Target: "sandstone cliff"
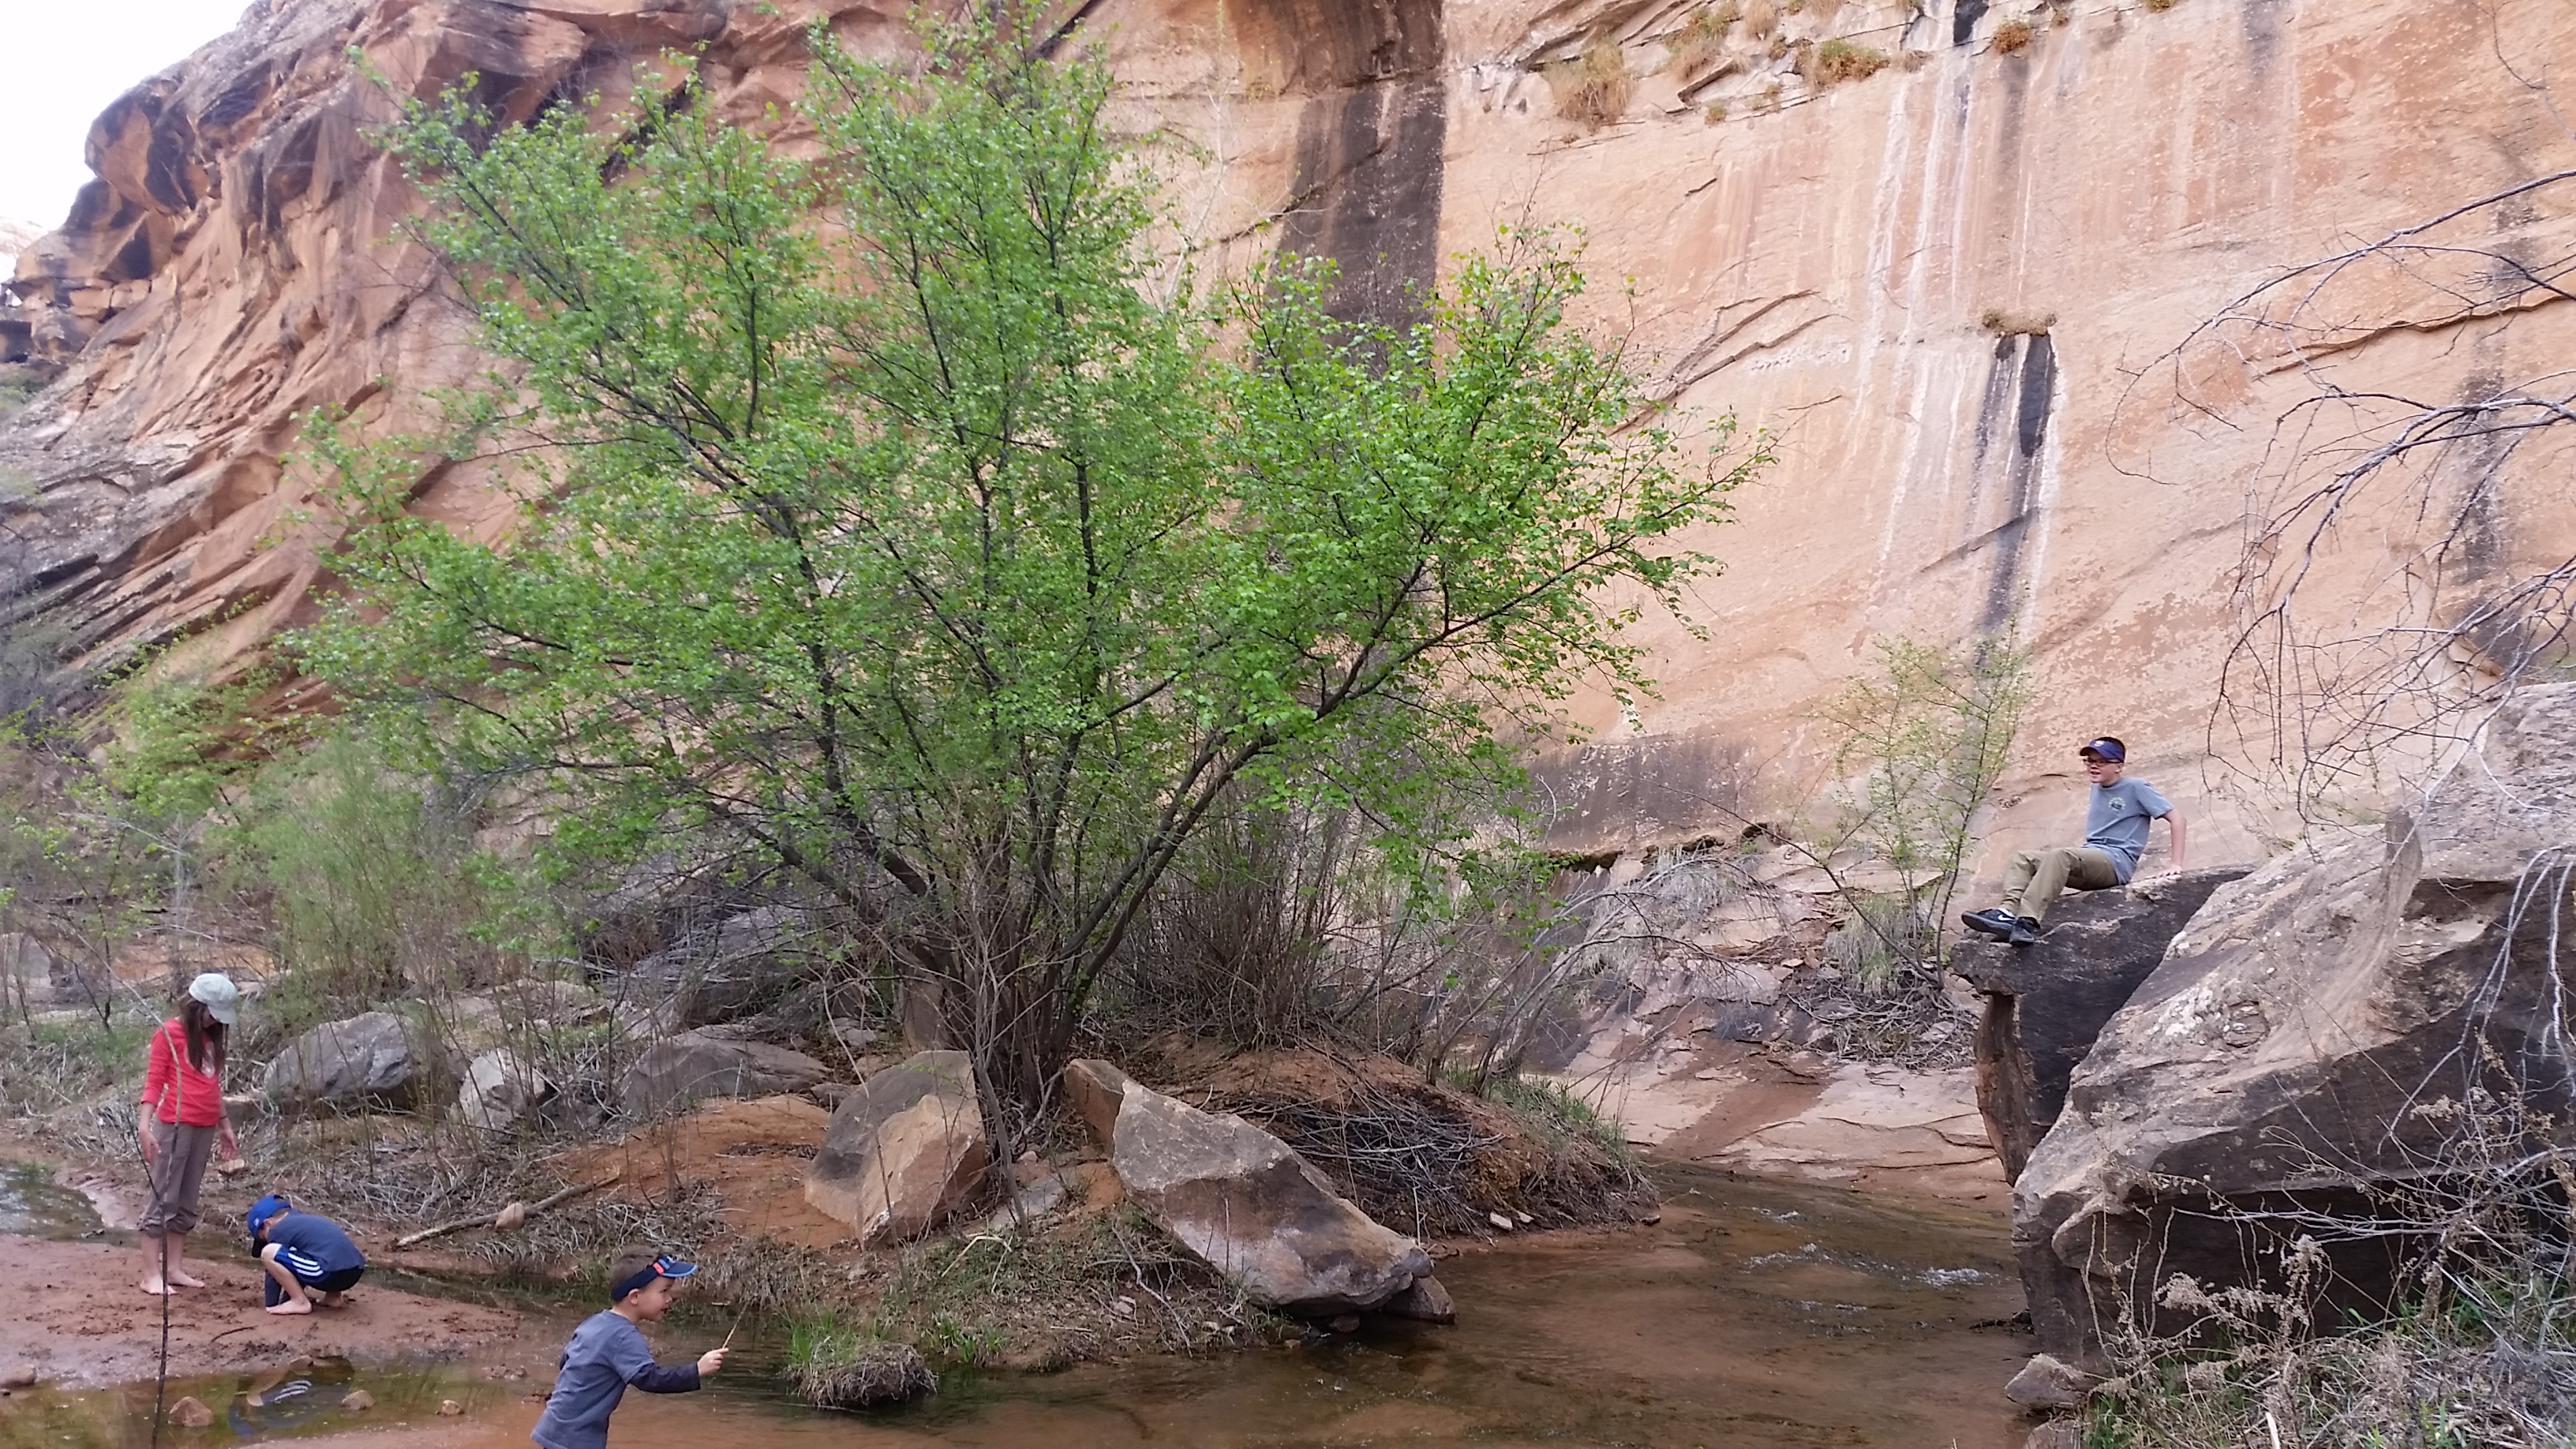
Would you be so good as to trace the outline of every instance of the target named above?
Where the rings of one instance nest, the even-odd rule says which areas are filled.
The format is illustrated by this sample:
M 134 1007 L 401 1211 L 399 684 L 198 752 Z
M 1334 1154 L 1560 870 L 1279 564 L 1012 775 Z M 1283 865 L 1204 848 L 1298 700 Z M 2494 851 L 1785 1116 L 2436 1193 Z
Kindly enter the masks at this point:
M 2275 420 L 2317 386 L 2317 364 L 2261 334 L 2192 332 L 2279 271 L 2569 165 L 2576 146 L 2529 77 L 2576 56 L 2576 12 L 2551 0 L 2184 0 L 2179 4 L 1833 0 L 1694 7 L 1676 0 L 1090 0 L 1064 23 L 1111 48 L 1135 113 L 1196 143 L 1169 149 L 1176 221 L 1207 257 L 1281 244 L 1340 260 L 1343 308 L 1384 312 L 1501 222 L 1576 220 L 1589 230 L 1597 321 L 1629 328 L 1677 406 L 1777 431 L 1782 459 L 1708 545 L 1733 567 L 1699 595 L 1709 638 L 1654 624 L 1666 695 L 1629 720 L 1587 705 L 1601 740 L 1551 763 L 1564 845 L 1597 850 L 1725 830 L 1813 783 L 1812 705 L 1891 631 L 1950 638 L 2014 621 L 2036 648 L 2042 697 L 1989 850 L 2007 852 L 2069 824 L 2067 741 L 2114 729 L 2204 829 L 2203 859 L 2254 856 L 2265 817 L 2204 787 L 2209 713 L 2240 611 L 2230 595 L 2256 518 L 2285 484 Z M 421 421 L 421 391 L 476 367 L 447 287 L 399 227 L 415 198 L 365 137 L 399 94 L 426 94 L 467 74 L 504 115 L 625 82 L 637 60 L 687 49 L 727 110 L 750 117 L 799 88 L 799 27 L 817 13 L 863 50 L 903 43 L 894 0 L 259 0 L 236 32 L 132 90 L 97 120 L 88 147 L 98 180 L 17 266 L 23 348 L 66 370 L 0 439 L 0 567 L 20 603 L 62 617 L 86 658 L 184 637 L 183 659 L 220 664 L 302 617 L 321 575 L 286 454 L 302 410 L 345 407 L 385 431 Z M 2325 348 L 2339 374 L 2423 399 L 2476 401 L 2552 367 L 2576 339 L 2565 291 L 2512 283 L 2462 313 L 2403 270 L 2352 277 Z M 2493 574 L 2566 548 L 2576 509 L 2551 492 L 2489 498 L 2478 566 Z M 2557 258 L 2576 235 L 2551 192 L 2472 216 L 2480 246 Z M 2328 559 L 2332 597 L 2366 627 L 2406 548 L 2375 545 Z M 417 506 L 464 529 L 500 525 L 480 477 L 452 467 L 422 477 Z

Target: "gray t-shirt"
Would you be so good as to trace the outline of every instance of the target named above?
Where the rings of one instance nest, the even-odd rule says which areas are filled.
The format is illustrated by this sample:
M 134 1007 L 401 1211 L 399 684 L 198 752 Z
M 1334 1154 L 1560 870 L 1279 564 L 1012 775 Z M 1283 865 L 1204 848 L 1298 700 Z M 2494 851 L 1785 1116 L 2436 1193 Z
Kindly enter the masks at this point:
M 628 1384 L 655 1393 L 687 1392 L 699 1387 L 696 1365 L 667 1368 L 656 1365 L 643 1334 L 634 1322 L 612 1311 L 601 1311 L 579 1324 L 564 1351 L 554 1387 L 530 1437 L 544 1449 L 605 1449 L 609 1419 Z
M 2085 846 L 2102 850 L 2111 858 L 2120 883 L 2127 883 L 2148 840 L 2150 822 L 2171 813 L 2173 807 L 2153 786 L 2140 779 L 2124 778 L 2108 786 L 2092 786 L 2087 810 Z

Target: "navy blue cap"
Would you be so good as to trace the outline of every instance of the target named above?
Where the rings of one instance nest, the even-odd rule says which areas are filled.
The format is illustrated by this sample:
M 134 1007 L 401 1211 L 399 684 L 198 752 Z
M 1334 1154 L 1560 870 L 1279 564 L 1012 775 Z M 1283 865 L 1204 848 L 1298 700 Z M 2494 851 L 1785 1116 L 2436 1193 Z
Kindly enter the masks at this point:
M 249 1235 L 255 1244 L 263 1228 L 269 1219 L 278 1213 L 289 1209 L 291 1204 L 284 1194 L 271 1193 L 258 1199 L 249 1210 L 246 1220 Z
M 2125 746 L 2118 738 L 2105 736 L 2090 741 L 2079 749 L 2079 755 L 2093 755 L 2109 762 L 2125 762 Z
M 610 1298 L 612 1303 L 620 1302 L 629 1294 L 647 1285 L 655 1278 L 681 1279 L 697 1272 L 697 1265 L 667 1254 L 655 1257 L 651 1263 L 624 1279 L 610 1285 Z

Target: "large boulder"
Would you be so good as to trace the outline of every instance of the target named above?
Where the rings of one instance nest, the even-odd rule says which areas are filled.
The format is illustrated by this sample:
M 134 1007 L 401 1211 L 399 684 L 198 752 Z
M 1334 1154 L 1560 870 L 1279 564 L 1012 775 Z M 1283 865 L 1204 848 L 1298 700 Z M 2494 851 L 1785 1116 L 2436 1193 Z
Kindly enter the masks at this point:
M 504 1047 L 482 1052 L 470 1063 L 459 1091 L 458 1104 L 460 1117 L 474 1127 L 493 1132 L 509 1131 L 536 1110 L 552 1093 L 553 1087 L 541 1071 Z
M 697 1026 L 728 1020 L 767 1005 L 793 986 L 810 960 L 805 913 L 783 906 L 769 906 L 733 915 L 712 928 L 696 932 L 638 962 L 627 976 L 626 995 L 633 1001 L 656 1004 L 679 1026 Z
M 2021 948 L 1983 938 L 1962 942 L 1951 952 L 1950 967 L 1982 993 L 1981 1023 L 1976 1045 L 1976 1099 L 2008 1182 L 2018 1177 L 2038 1142 L 2053 1125 L 2065 1100 L 2069 1078 L 2104 1026 L 2160 962 L 2170 941 L 2219 886 L 2246 876 L 2251 867 L 2228 866 L 2159 877 L 2116 889 L 2075 894 L 2058 903 L 2038 944 Z
M 806 1178 L 806 1200 L 819 1210 L 858 1229 L 863 1243 L 920 1237 L 972 1200 L 990 1168 L 991 1154 L 971 1062 L 964 1052 L 932 1049 L 876 1073 L 841 1100 Z
M 2570 846 L 2576 846 L 2576 684 L 2519 691 L 2492 721 L 2479 748 L 2376 830 L 2320 834 L 2210 897 L 2073 1072 L 2064 1111 L 2033 1153 L 2014 1191 L 2014 1240 L 2042 1349 L 2070 1364 L 2097 1365 L 2097 1326 L 2125 1313 L 2167 1330 L 2154 1299 L 2177 1274 L 2216 1288 L 2248 1281 L 2316 1214 L 2369 1217 L 2370 1193 L 2451 1170 L 2464 1103 L 2521 1104 L 2517 1120 L 2472 1125 L 2523 1137 L 2505 1151 L 2576 1146 L 2552 941 Z M 2401 1247 L 2390 1239 L 2326 1234 L 2330 1313 L 2387 1307 Z
M 1074 1104 L 1110 1147 L 1112 1165 L 1127 1194 L 1171 1237 L 1209 1266 L 1239 1282 L 1254 1303 L 1283 1312 L 1318 1317 L 1386 1307 L 1400 1300 L 1407 1314 L 1426 1317 L 1455 1316 L 1436 1286 L 1407 1298 L 1417 1280 L 1430 1278 L 1431 1263 L 1420 1242 L 1383 1227 L 1337 1193 L 1328 1180 L 1281 1140 L 1235 1115 L 1204 1112 L 1133 1081 L 1108 1062 L 1081 1059 L 1068 1067 L 1063 1079 Z
M 716 1097 L 759 1097 L 802 1091 L 829 1076 L 829 1068 L 814 1058 L 786 1048 L 691 1031 L 645 1048 L 628 1070 L 621 1086 L 621 1104 L 629 1119 L 647 1120 L 678 1110 L 700 1099 Z
M 442 1101 L 455 1089 L 452 1069 L 433 1032 L 415 1018 L 380 1010 L 317 1026 L 294 1038 L 266 1067 L 264 1093 L 280 1107 L 349 1109 L 375 1105 L 405 1109 Z

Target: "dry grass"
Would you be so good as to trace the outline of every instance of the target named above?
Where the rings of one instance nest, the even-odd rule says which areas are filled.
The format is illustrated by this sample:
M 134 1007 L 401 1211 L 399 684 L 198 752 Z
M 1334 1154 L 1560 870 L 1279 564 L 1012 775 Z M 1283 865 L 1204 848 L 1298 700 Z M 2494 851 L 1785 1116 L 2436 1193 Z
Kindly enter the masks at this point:
M 2142 0 L 2144 8 L 2152 12 L 2160 13 L 2170 10 L 2175 6 L 2176 0 Z
M 1679 76 L 1688 77 L 1704 69 L 1723 55 L 1725 37 L 1739 18 L 1738 8 L 1731 2 L 1726 4 L 1692 10 L 1680 29 L 1665 41 L 1670 55 L 1666 67 Z
M 2425 1176 L 2371 1189 L 2367 1213 L 2246 1212 L 2254 1229 L 2300 1229 L 2278 1255 L 2279 1272 L 2251 1285 L 2214 1289 L 2177 1275 L 2157 1290 L 2158 1307 L 2190 1325 L 2163 1337 L 2116 1333 L 2109 1347 L 2119 1376 L 2098 1388 L 2086 1408 L 2085 1443 L 2095 1449 L 2180 1449 L 2215 1444 L 2278 1445 L 2286 1449 L 2448 1449 L 2569 1444 L 2576 1417 L 2576 1260 L 2569 1243 L 2576 1165 L 2548 1142 L 2556 1126 L 2511 1097 L 2475 1091 L 2465 1107 L 2446 1098 L 2414 1110 L 2451 1126 L 2449 1141 L 2424 1158 Z M 2329 1309 L 2335 1282 L 2325 1243 L 2405 1244 L 2409 1299 L 2382 1321 L 2354 1327 Z
M 2019 53 L 2028 47 L 2032 41 L 2034 32 L 2027 22 L 2020 20 L 2011 20 L 1997 27 L 1990 40 L 1990 49 L 1997 54 L 2010 55 Z
M 2057 320 L 2055 312 L 2022 311 L 2000 308 L 1989 308 L 1981 315 L 1981 325 L 1985 330 L 2001 335 L 2044 335 L 2052 330 Z
M 1416 1236 L 1485 1235 L 1491 1211 L 1516 1211 L 1547 1227 L 1616 1220 L 1652 1202 L 1652 1189 L 1639 1172 L 1618 1131 L 1572 1100 L 1539 1084 L 1497 1078 L 1484 1098 L 1383 1056 L 1342 1054 L 1309 1047 L 1255 1050 L 1223 1056 L 1206 1044 L 1167 1037 L 1156 1042 L 1148 1076 L 1175 1083 L 1173 1094 L 1206 1110 L 1235 1112 L 1296 1148 L 1370 1217 Z
M 862 1287 L 877 1294 L 868 1332 L 878 1338 L 911 1343 L 934 1365 L 1047 1372 L 1090 1359 L 1145 1352 L 1190 1353 L 1228 1350 L 1295 1337 L 1297 1326 L 1250 1303 L 1238 1287 L 1178 1249 L 1130 1203 L 1076 1214 L 1038 1231 L 927 1240 L 896 1256 L 872 1255 L 858 1271 Z
M 1743 21 L 1748 35 L 1758 39 L 1771 36 L 1778 27 L 1780 13 L 1775 0 L 1748 0 L 1743 13 Z
M 1558 115 L 1595 131 L 1622 118 L 1631 96 L 1634 82 L 1623 52 L 1615 41 L 1605 36 L 1592 39 L 1577 58 L 1548 67 L 1546 74 L 1555 95 Z
M 1884 52 L 1839 38 L 1825 40 L 1815 48 L 1802 69 L 1812 82 L 1821 87 L 1867 78 L 1888 65 L 1891 58 Z
M 1723 102 L 1712 102 L 1703 108 L 1704 124 L 1712 126 L 1722 123 L 1728 116 L 1728 106 Z

